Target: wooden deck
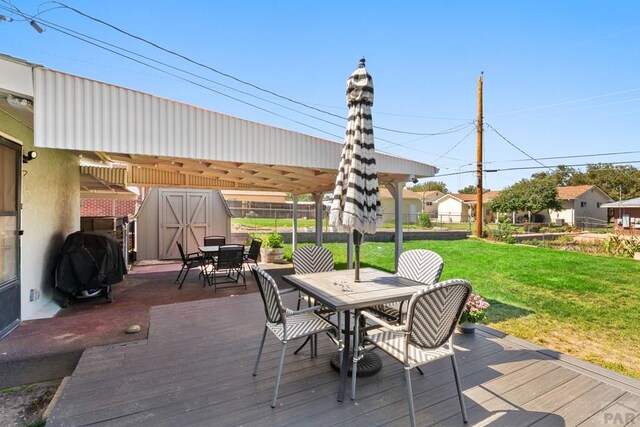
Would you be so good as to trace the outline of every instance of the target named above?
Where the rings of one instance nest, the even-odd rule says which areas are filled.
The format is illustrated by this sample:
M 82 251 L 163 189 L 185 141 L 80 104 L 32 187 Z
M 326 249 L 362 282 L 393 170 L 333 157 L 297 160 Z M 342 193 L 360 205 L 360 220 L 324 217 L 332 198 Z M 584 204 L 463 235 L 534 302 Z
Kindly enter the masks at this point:
M 269 334 L 257 378 L 251 375 L 265 319 L 259 294 L 239 296 L 152 307 L 148 341 L 87 349 L 49 416 L 47 426 L 113 425 L 122 426 L 180 426 L 349 425 L 361 426 L 386 425 L 408 426 L 408 417 L 403 368 L 383 356 L 385 366 L 379 374 L 358 380 L 358 395 L 356 401 L 337 402 L 338 374 L 329 367 L 329 358 L 335 350 L 328 339 L 321 337 L 318 359 L 309 359 L 308 347 L 298 355 L 292 355 L 296 343 L 291 344 L 286 358 L 277 408 L 270 408 L 280 344 Z M 640 425 L 640 382 L 509 337 L 498 337 L 488 331 L 479 331 L 472 335 L 456 334 L 457 355 L 471 425 L 540 426 L 605 425 Z M 463 425 L 449 360 L 441 360 L 426 366 L 424 378 L 416 372 L 413 382 L 418 425 Z

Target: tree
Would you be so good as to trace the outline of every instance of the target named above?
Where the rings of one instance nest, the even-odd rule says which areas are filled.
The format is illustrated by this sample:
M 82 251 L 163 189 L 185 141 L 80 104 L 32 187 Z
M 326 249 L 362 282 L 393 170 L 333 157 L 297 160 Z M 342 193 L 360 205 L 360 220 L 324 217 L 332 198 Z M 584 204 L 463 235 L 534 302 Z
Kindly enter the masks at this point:
M 476 186 L 474 185 L 469 185 L 459 190 L 458 189 L 458 193 L 463 194 L 476 194 Z M 487 188 L 483 188 L 483 191 L 481 192 L 485 193 L 491 191 L 491 190 Z
M 565 166 L 560 164 L 554 171 L 548 172 L 543 172 L 537 173 L 532 175 L 532 179 L 542 179 L 549 178 L 553 180 L 556 184 L 556 186 L 563 186 L 574 185 L 570 183 L 571 179 L 576 175 L 581 173 L 580 171 L 574 168 Z
M 422 183 L 416 184 L 409 188 L 411 190 L 415 192 L 435 191 L 439 191 L 447 195 L 448 191 L 445 182 L 435 181 L 429 181 Z
M 630 165 L 619 165 L 615 166 L 610 164 L 602 163 L 588 166 L 585 172 L 579 172 L 573 175 L 569 180 L 569 185 L 596 185 L 611 197 L 616 200 L 620 198 L 627 199 L 640 196 L 640 170 Z
M 309 193 L 305 193 L 307 194 L 299 194 L 298 197 L 298 201 L 313 201 L 312 195 Z M 292 193 L 287 193 L 286 196 L 286 200 L 291 201 L 293 200 L 293 196 Z
M 524 179 L 502 191 L 500 194 L 489 203 L 491 209 L 498 212 L 512 212 L 521 211 L 530 212 L 534 214 L 538 213 L 545 209 L 560 210 L 562 206 L 560 201 L 557 198 L 556 181 L 552 178 L 547 176 L 542 178 L 532 179 Z

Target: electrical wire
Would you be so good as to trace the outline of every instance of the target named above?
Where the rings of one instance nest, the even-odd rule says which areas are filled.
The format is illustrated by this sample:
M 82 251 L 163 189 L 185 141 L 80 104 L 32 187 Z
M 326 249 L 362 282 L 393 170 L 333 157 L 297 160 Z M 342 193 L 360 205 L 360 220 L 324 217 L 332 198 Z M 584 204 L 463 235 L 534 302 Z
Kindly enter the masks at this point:
M 537 160 L 550 160 L 569 159 L 574 158 L 597 157 L 612 156 L 619 155 L 636 154 L 640 153 L 640 151 L 634 151 L 612 152 L 593 154 L 573 155 L 563 156 L 559 156 L 545 157 L 537 158 Z M 532 160 L 530 159 L 511 159 L 513 160 L 490 161 L 483 163 L 489 164 L 494 163 L 527 162 Z M 470 163 L 466 165 L 471 165 Z
M 176 78 L 242 103 L 273 115 L 331 136 L 338 139 L 342 137 L 267 109 L 216 90 L 191 80 L 154 66 L 103 46 L 98 43 L 123 51 L 163 66 L 209 82 L 261 100 L 283 108 L 340 128 L 344 126 L 291 108 L 264 98 L 232 87 L 160 61 L 105 41 L 40 18 L 39 21 L 49 28 L 122 57 L 164 73 Z M 397 132 L 413 135 L 421 135 L 425 137 L 449 134 L 463 129 L 470 124 L 465 124 L 434 133 L 423 133 L 399 131 Z M 377 140 L 396 146 L 409 149 L 427 154 L 432 154 L 414 147 L 408 146 L 377 136 Z M 27 20 L 32 17 L 20 11 L 18 12 Z M 380 130 L 394 131 L 387 128 L 380 128 Z M 9 12 L 13 10 L 1 7 Z M 52 8 L 42 12 L 45 12 L 56 8 Z
M 524 151 L 518 147 L 513 143 L 510 141 L 499 132 L 490 124 L 485 122 L 485 124 L 489 127 L 499 136 L 506 142 L 529 158 L 542 166 L 542 167 L 547 168 L 551 170 L 551 168 L 545 165 Z
M 68 9 L 88 19 L 106 26 L 120 33 L 152 46 L 169 54 L 180 58 L 193 64 L 258 90 L 271 95 L 304 107 L 339 119 L 346 120 L 346 118 L 337 114 L 324 110 L 303 102 L 299 101 L 252 83 L 193 59 L 173 50 L 164 47 L 143 37 L 131 33 L 101 19 L 92 16 L 66 4 L 56 1 L 51 1 L 51 3 L 58 4 L 60 7 Z M 432 133 L 406 131 L 377 126 L 374 125 L 374 129 L 377 129 L 400 134 L 426 136 L 434 136 L 449 133 L 448 130 Z

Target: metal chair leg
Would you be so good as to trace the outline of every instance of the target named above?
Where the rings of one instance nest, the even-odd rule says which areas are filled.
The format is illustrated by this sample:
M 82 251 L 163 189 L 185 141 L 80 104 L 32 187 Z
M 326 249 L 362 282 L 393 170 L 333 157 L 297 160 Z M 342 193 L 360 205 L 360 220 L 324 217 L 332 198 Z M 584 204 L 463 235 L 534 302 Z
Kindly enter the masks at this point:
M 256 376 L 257 374 L 258 367 L 266 336 L 267 330 L 266 324 L 265 326 L 262 337 L 256 362 L 254 367 L 253 376 Z
M 276 405 L 277 397 L 279 388 L 281 375 L 283 367 L 284 360 L 286 349 L 286 341 L 281 344 L 283 345 L 280 360 L 278 371 L 277 374 L 274 395 L 271 407 L 275 409 Z
M 352 350 L 353 356 L 352 373 L 351 396 L 351 400 L 355 400 L 356 390 L 357 366 L 358 361 L 359 357 L 359 326 L 360 322 L 358 320 L 359 312 L 357 309 L 355 313 L 353 344 L 353 348 Z
M 452 353 L 451 358 L 454 374 L 459 399 L 464 423 L 468 423 L 468 418 L 461 386 L 456 359 L 454 354 Z
M 409 408 L 410 422 L 411 426 L 414 427 L 416 426 L 416 423 L 414 409 L 414 404 L 412 390 L 411 378 L 410 369 L 405 368 L 405 378 L 407 387 L 408 399 Z

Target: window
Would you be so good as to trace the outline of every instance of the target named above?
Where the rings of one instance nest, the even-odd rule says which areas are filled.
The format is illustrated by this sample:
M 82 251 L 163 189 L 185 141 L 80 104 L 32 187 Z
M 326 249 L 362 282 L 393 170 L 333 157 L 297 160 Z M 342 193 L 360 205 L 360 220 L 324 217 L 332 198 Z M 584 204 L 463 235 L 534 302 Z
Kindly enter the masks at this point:
M 601 202 L 597 202 L 597 208 L 600 208 L 602 204 Z
M 430 201 L 426 201 L 428 202 L 425 202 L 426 206 L 432 206 L 433 204 L 434 203 Z
M 581 203 L 580 201 L 580 207 L 584 208 L 585 207 L 587 206 L 587 202 L 586 201 L 582 201 Z

